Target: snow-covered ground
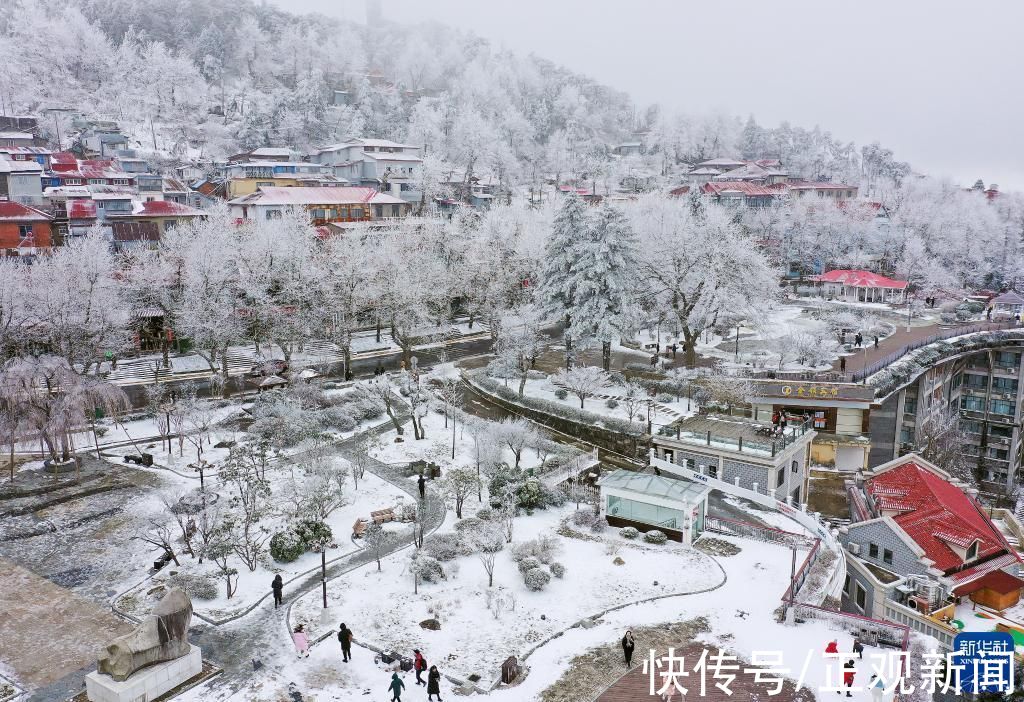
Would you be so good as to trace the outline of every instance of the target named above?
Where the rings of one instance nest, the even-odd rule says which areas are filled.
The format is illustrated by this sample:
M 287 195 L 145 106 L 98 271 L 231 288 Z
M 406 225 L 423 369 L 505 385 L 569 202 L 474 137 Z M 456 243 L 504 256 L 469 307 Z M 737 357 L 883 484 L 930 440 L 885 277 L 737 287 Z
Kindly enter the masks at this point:
M 520 655 L 553 634 L 607 608 L 642 599 L 710 587 L 722 580 L 720 571 L 705 554 L 677 545 L 623 544 L 609 533 L 609 544 L 554 535 L 560 521 L 576 508 L 568 505 L 561 509 L 537 510 L 533 515 L 516 518 L 514 542 L 497 555 L 493 588 L 488 588 L 488 577 L 476 556 L 465 556 L 444 564 L 448 577 L 440 584 L 420 583 L 417 595 L 408 565 L 409 550 L 384 559 L 381 573 L 373 566 L 360 569 L 331 583 L 328 602 L 333 620 L 346 622 L 362 641 L 407 655 L 416 647 L 461 679 L 475 672 L 487 683 L 496 678 L 499 665 L 510 655 Z M 511 546 L 543 534 L 553 535 L 562 547 L 555 559 L 566 567 L 564 579 L 554 578 L 542 592 L 529 592 L 511 556 Z M 291 617 L 318 635 L 322 604 L 317 593 L 311 593 L 297 602 Z M 489 597 L 515 598 L 496 616 L 488 606 Z M 441 631 L 422 630 L 418 623 L 434 617 L 441 621 Z M 615 565 L 615 557 L 623 559 L 625 565 Z

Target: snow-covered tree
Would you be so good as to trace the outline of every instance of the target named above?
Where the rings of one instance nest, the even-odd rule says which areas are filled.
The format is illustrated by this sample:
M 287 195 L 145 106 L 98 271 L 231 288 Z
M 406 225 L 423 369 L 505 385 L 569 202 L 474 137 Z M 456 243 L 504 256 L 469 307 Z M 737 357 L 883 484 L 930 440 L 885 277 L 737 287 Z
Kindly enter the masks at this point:
M 608 386 L 609 381 L 606 373 L 598 368 L 590 366 L 578 366 L 568 370 L 563 370 L 552 376 L 551 381 L 556 385 L 564 387 L 579 398 L 581 410 L 583 408 L 586 399 L 596 394 L 601 390 Z
M 556 214 L 548 239 L 545 244 L 538 293 L 540 309 L 545 318 L 564 322 L 564 339 L 566 350 L 566 368 L 570 367 L 573 340 L 569 334 L 579 300 L 575 277 L 571 275 L 573 267 L 582 255 L 581 241 L 591 227 L 590 216 L 582 199 L 574 194 L 569 194 Z
M 567 333 L 581 345 L 586 346 L 595 341 L 601 343 L 604 371 L 610 371 L 612 342 L 626 333 L 635 322 L 636 312 L 634 301 L 638 281 L 637 242 L 630 225 L 623 214 L 615 207 L 605 204 L 598 211 L 578 243 L 577 258 L 569 264 L 567 275 L 570 280 L 564 283 L 573 289 L 576 302 L 571 324 Z

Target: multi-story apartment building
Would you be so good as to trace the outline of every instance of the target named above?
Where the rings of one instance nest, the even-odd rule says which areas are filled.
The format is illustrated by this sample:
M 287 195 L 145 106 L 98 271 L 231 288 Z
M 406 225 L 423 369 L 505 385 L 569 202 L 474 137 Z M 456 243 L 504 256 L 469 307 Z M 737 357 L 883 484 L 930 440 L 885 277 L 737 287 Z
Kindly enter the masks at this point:
M 963 448 L 984 492 L 1008 495 L 1018 482 L 1022 459 L 1022 422 L 1024 418 L 1024 395 L 1021 391 L 1022 347 L 1009 343 L 1005 346 L 971 353 L 941 361 L 882 401 L 872 410 L 870 426 L 871 450 L 870 462 L 874 466 L 920 448 L 929 422 L 939 420 L 944 413 L 951 411 L 959 413 L 966 440 Z

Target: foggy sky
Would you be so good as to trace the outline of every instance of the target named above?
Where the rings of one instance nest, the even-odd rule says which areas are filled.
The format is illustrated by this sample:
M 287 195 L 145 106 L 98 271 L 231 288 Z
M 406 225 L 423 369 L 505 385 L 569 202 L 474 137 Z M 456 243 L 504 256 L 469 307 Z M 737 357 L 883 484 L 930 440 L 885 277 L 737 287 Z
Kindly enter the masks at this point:
M 385 19 L 403 22 L 436 21 L 469 30 L 490 40 L 495 47 L 537 54 L 629 93 L 640 106 L 657 102 L 670 109 L 699 114 L 720 111 L 743 116 L 753 114 L 762 125 L 773 126 L 784 120 L 809 128 L 817 124 L 838 138 L 863 144 L 878 140 L 921 172 L 948 177 L 968 185 L 978 177 L 1007 189 L 1024 190 L 1024 43 L 1019 39 L 1024 22 L 1024 3 L 1013 0 L 757 0 L 631 0 L 521 0 L 486 2 L 475 0 L 382 0 Z M 272 0 L 289 11 L 316 11 L 361 22 L 365 19 L 364 0 Z

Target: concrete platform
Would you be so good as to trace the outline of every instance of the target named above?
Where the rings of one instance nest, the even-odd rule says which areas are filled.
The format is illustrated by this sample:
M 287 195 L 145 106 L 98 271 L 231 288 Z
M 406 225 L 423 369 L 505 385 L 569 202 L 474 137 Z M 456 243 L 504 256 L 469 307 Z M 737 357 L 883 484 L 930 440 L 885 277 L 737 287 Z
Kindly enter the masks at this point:
M 94 671 L 86 676 L 86 687 L 88 699 L 92 702 L 150 702 L 202 672 L 203 668 L 201 650 L 196 646 L 191 646 L 188 654 L 175 660 L 146 667 L 132 674 L 127 680 L 119 682 L 106 675 Z

